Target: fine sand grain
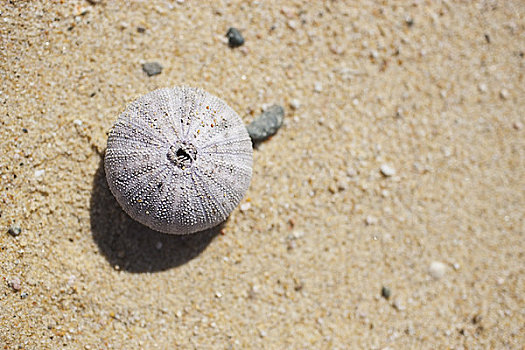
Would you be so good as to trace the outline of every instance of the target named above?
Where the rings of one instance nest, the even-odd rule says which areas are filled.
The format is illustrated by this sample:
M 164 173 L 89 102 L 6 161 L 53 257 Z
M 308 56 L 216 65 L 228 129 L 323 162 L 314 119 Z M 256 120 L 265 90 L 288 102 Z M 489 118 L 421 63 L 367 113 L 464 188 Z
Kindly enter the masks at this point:
M 497 1 L 225 1 L 1 1 L 0 8 L 0 343 L 2 349 L 422 349 L 521 349 L 525 341 L 525 81 L 525 3 L 521 0 Z M 102 163 L 109 129 L 128 102 L 152 90 L 181 84 L 200 87 L 226 101 L 248 124 L 267 107 L 278 103 L 287 109 L 283 127 L 255 150 L 252 181 L 246 197 L 222 226 L 203 233 L 180 237 L 153 232 L 128 218 L 108 190 Z M 231 49 L 225 35 L 230 27 L 239 29 L 246 43 Z

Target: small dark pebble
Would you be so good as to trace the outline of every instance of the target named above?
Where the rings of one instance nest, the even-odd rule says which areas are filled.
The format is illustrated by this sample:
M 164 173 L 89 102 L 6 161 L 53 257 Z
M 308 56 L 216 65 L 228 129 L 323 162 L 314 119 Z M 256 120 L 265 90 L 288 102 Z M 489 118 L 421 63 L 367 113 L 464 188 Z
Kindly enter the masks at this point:
M 265 140 L 276 133 L 277 131 L 282 125 L 284 117 L 284 108 L 279 105 L 273 105 L 266 110 L 258 117 L 247 126 L 248 132 L 253 142 L 257 143 Z
M 384 286 L 383 285 L 381 292 L 382 297 L 386 299 L 389 299 L 391 295 L 391 291 L 388 287 Z
M 484 34 L 484 35 L 486 42 L 490 44 L 491 42 L 491 40 L 489 34 Z
M 146 29 L 143 27 L 140 26 L 136 28 L 137 32 L 140 33 L 145 33 Z
M 92 92 L 90 95 L 90 97 L 94 97 L 96 94 L 96 92 Z
M 226 36 L 228 38 L 229 46 L 233 48 L 238 47 L 244 44 L 244 39 L 242 35 L 238 29 L 232 27 L 228 29 Z
M 8 233 L 12 236 L 15 237 L 20 235 L 21 233 L 21 228 L 18 226 L 12 226 L 8 229 Z
M 22 128 L 23 133 L 28 133 L 28 129 L 26 128 Z
M 474 316 L 471 321 L 473 325 L 474 324 L 477 324 L 481 322 L 482 318 L 482 316 L 478 314 L 479 315 Z
M 20 294 L 21 299 L 23 299 L 27 298 L 28 294 L 29 293 L 23 292 Z
M 157 75 L 161 73 L 163 68 L 159 63 L 155 62 L 147 62 L 149 63 L 144 63 L 142 66 L 143 70 L 148 76 L 152 76 Z

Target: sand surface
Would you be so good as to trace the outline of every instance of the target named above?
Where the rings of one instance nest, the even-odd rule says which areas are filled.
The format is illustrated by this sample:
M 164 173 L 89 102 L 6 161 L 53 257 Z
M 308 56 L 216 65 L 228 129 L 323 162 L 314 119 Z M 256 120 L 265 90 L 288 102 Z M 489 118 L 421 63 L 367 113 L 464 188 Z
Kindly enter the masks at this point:
M 98 1 L 1 1 L 0 8 L 0 338 L 1 349 L 356 349 L 521 349 L 525 341 L 525 81 L 525 4 L 522 0 L 465 2 L 443 1 L 155 1 Z M 151 231 L 127 217 L 108 190 L 102 165 L 108 130 L 128 102 L 154 89 L 183 84 L 200 87 L 224 99 L 248 124 L 266 107 L 277 102 L 286 108 L 285 123 L 278 133 L 255 150 L 253 179 L 247 195 L 225 224 L 217 230 L 186 237 L 170 236 Z M 230 49 L 224 35 L 231 25 L 240 29 L 246 41 L 242 47 Z M 160 75 L 148 77 L 141 68 L 145 62 L 158 62 L 164 67 Z M 22 232 L 16 237 L 7 232 L 18 225 Z

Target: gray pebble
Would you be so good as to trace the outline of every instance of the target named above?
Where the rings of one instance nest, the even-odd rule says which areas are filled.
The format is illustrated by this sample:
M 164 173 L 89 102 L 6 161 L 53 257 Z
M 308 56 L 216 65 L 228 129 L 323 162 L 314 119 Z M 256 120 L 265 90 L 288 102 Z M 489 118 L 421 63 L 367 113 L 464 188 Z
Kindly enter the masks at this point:
M 226 36 L 228 39 L 229 46 L 232 48 L 238 47 L 243 45 L 244 43 L 244 39 L 242 35 L 238 29 L 232 27 L 228 29 Z
M 383 285 L 381 292 L 382 297 L 386 298 L 384 299 L 389 299 L 391 295 L 391 291 L 388 287 L 384 286 Z
M 29 293 L 23 292 L 20 294 L 21 299 L 23 299 L 27 298 L 28 294 Z
M 152 76 L 157 75 L 161 73 L 163 68 L 158 62 L 147 62 L 142 65 L 143 70 L 148 76 Z
M 254 143 L 260 142 L 265 140 L 276 133 L 277 131 L 282 125 L 284 117 L 284 108 L 279 105 L 273 105 L 265 111 L 251 123 L 247 127 L 248 132 L 251 138 Z
M 21 228 L 15 224 L 8 229 L 8 233 L 12 236 L 15 237 L 20 235 L 21 233 Z

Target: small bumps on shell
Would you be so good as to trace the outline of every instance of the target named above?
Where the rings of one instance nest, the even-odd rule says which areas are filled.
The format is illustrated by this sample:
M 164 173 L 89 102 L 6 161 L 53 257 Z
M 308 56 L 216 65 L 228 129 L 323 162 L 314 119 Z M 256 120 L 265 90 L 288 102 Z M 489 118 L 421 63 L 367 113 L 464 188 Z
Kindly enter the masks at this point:
M 110 190 L 124 210 L 134 219 L 157 231 L 173 234 L 189 234 L 213 227 L 224 221 L 239 203 L 248 189 L 252 173 L 252 143 L 241 118 L 222 100 L 200 89 L 187 87 L 158 89 L 133 101 L 119 117 L 109 134 L 105 160 L 105 170 Z

